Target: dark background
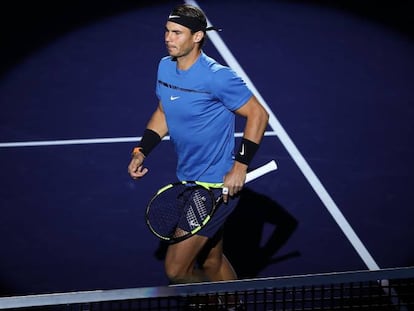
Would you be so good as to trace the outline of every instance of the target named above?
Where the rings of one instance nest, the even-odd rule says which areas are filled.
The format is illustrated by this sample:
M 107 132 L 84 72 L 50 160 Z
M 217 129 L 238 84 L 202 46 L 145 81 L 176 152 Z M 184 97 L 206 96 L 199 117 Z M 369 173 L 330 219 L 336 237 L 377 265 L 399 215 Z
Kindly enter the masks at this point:
M 103 18 L 131 10 L 140 9 L 162 3 L 176 5 L 179 1 L 121 1 L 106 0 L 98 2 L 90 1 L 61 1 L 57 2 L 39 1 L 9 1 L 1 3 L 2 41 L 2 65 L 5 70 L 21 58 L 26 56 L 33 50 L 64 34 Z M 411 8 L 410 1 L 362 1 L 354 0 L 322 1 L 310 0 L 302 1 L 274 1 L 272 2 L 303 4 L 323 8 L 340 10 L 385 26 L 411 36 L 413 35 L 412 18 L 413 9 Z
M 413 12 L 406 1 L 211 1 L 198 1 L 212 22 L 224 29 L 220 34 L 335 202 L 381 268 L 413 265 L 413 180 L 414 52 L 413 33 L 410 27 Z M 147 199 L 161 185 L 174 179 L 175 155 L 169 143 L 163 141 L 147 161 L 151 173 L 141 182 L 131 181 L 125 172 L 133 142 L 32 147 L 1 147 L 0 234 L 0 295 L 11 295 L 93 289 L 105 289 L 167 285 L 162 264 L 164 247 L 150 234 L 143 221 L 143 212 Z M 156 104 L 154 92 L 156 68 L 159 58 L 166 55 L 162 40 L 165 17 L 177 1 L 64 1 L 49 3 L 41 1 L 1 2 L 0 143 L 14 142 L 139 136 Z M 367 269 L 277 136 L 265 137 L 253 167 L 272 159 L 277 159 L 279 170 L 247 186 L 243 193 L 240 205 L 226 227 L 226 252 L 242 278 Z M 211 43 L 207 43 L 204 51 L 223 63 L 221 56 Z

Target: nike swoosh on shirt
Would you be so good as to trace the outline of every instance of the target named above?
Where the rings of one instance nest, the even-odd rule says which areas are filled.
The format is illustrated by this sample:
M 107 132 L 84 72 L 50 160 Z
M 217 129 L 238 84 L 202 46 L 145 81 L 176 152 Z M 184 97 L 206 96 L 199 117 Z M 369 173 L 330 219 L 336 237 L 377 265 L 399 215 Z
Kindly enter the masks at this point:
M 170 96 L 170 100 L 173 101 L 181 97 L 179 96 Z

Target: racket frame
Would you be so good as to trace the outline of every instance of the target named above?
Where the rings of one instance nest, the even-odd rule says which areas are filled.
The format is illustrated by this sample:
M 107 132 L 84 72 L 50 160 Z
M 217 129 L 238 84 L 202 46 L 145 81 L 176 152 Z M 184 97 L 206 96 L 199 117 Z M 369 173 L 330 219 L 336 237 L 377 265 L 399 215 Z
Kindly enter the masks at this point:
M 199 231 L 208 223 L 215 211 L 222 198 L 221 194 L 216 200 L 211 189 L 214 188 L 221 188 L 223 184 L 221 183 L 208 183 L 196 181 L 179 181 L 172 183 L 168 184 L 158 190 L 154 196 L 151 199 L 146 208 L 145 219 L 147 225 L 152 233 L 160 239 L 166 241 L 167 241 L 171 244 L 179 242 L 184 240 L 191 236 L 195 235 Z M 175 238 L 169 237 L 162 235 L 156 231 L 149 220 L 148 216 L 153 202 L 160 194 L 178 185 L 188 185 L 189 187 L 200 188 L 206 189 L 211 197 L 213 204 L 210 213 L 206 217 L 200 224 L 200 225 L 189 231 L 184 235 Z
M 191 236 L 195 235 L 198 232 L 209 222 L 217 208 L 223 197 L 221 194 L 216 200 L 211 188 L 222 188 L 224 183 L 210 183 L 195 181 L 180 181 L 172 183 L 168 184 L 158 190 L 153 196 L 147 206 L 145 216 L 146 223 L 153 234 L 162 240 L 167 241 L 171 244 L 179 242 L 184 240 Z M 191 230 L 186 234 L 182 236 L 176 238 L 168 237 L 162 235 L 157 232 L 150 223 L 148 215 L 153 201 L 163 192 L 177 185 L 188 185 L 192 187 L 201 187 L 207 190 L 214 200 L 212 200 L 214 203 L 211 211 L 208 215 L 202 222 L 199 226 Z M 250 182 L 270 172 L 279 169 L 274 159 L 265 164 L 247 173 L 245 183 Z M 191 186 L 192 183 L 195 186 Z

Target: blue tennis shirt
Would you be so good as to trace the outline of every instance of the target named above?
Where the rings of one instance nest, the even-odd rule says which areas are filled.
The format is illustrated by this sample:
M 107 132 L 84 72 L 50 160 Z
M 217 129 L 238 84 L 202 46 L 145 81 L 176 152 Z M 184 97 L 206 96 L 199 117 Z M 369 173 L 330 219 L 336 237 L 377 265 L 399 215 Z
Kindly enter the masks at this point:
M 235 72 L 228 67 L 221 65 L 202 52 L 196 62 L 186 71 L 177 69 L 177 63 L 169 56 L 162 58 L 159 63 L 156 90 L 156 94 L 162 105 L 165 114 L 170 137 L 177 153 L 178 160 L 177 165 L 177 176 L 179 180 L 189 180 L 216 183 L 221 183 L 225 174 L 231 169 L 234 159 L 234 146 L 235 116 L 233 112 L 245 104 L 253 95 L 244 82 Z

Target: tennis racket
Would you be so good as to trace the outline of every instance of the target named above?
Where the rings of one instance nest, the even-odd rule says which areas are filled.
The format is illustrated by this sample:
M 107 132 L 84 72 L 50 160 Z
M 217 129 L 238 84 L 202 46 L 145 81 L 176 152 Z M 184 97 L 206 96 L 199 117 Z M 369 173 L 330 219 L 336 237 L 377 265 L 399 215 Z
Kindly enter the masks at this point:
M 159 189 L 152 198 L 147 206 L 145 216 L 147 224 L 152 233 L 156 235 L 160 239 L 174 243 L 181 241 L 195 234 L 205 226 L 211 218 L 222 198 L 221 194 L 216 200 L 210 184 L 193 181 L 182 181 L 169 184 Z M 273 160 L 258 168 L 247 173 L 245 184 L 261 176 L 277 169 L 277 163 Z M 213 187 L 217 188 L 223 185 L 218 184 Z

